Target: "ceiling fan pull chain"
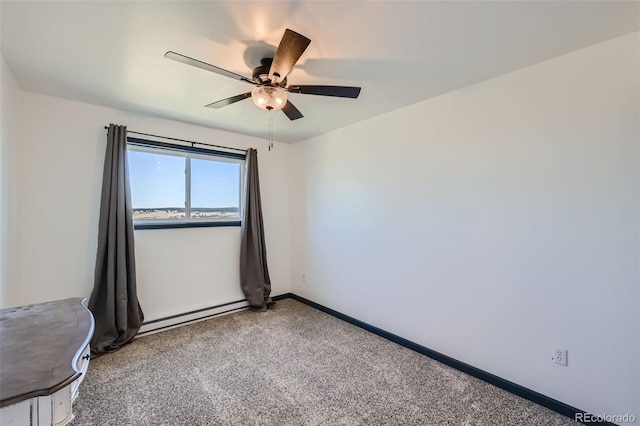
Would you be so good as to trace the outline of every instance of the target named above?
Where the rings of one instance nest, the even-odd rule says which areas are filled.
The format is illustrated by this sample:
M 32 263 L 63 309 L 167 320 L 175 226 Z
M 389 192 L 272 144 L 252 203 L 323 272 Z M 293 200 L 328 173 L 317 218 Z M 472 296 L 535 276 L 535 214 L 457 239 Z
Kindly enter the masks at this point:
M 272 114 L 270 118 L 271 122 L 271 138 L 270 147 L 272 150 L 274 145 L 273 142 L 273 116 Z
M 270 113 L 269 115 L 268 134 L 268 150 L 271 151 L 272 147 L 272 131 L 273 119 Z

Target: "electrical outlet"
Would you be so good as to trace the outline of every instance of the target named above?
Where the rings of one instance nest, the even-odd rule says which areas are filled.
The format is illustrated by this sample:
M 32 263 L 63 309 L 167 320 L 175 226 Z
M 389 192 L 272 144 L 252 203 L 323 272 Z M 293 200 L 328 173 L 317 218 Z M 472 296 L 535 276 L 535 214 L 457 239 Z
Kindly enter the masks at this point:
M 302 275 L 302 282 L 306 282 L 306 275 L 304 272 Z
M 552 358 L 553 362 L 563 366 L 567 366 L 567 350 L 555 346 L 553 347 L 553 351 Z

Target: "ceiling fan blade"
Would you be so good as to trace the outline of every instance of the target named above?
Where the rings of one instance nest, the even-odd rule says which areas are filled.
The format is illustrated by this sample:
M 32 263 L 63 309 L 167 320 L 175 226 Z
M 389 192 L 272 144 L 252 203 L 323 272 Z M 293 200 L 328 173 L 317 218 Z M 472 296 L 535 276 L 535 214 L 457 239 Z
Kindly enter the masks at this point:
M 186 56 L 172 51 L 167 51 L 163 57 L 170 59 L 208 71 L 231 78 L 238 80 L 244 81 L 255 85 L 256 83 L 250 79 L 246 77 L 201 61 Z
M 285 105 L 282 109 L 282 110 L 288 118 L 292 121 L 303 117 L 303 116 L 299 110 L 289 101 L 285 104 Z
M 269 77 L 274 84 L 282 81 L 289 73 L 308 46 L 311 40 L 300 34 L 289 29 L 286 29 L 275 54 L 269 73 Z
M 359 95 L 361 90 L 361 87 L 340 86 L 329 86 L 307 85 L 300 86 L 290 86 L 286 89 L 288 92 L 304 94 L 328 96 L 348 98 L 356 99 Z
M 218 101 L 214 102 L 210 104 L 206 105 L 206 107 L 219 109 L 223 107 L 234 103 L 251 97 L 251 92 L 241 94 Z

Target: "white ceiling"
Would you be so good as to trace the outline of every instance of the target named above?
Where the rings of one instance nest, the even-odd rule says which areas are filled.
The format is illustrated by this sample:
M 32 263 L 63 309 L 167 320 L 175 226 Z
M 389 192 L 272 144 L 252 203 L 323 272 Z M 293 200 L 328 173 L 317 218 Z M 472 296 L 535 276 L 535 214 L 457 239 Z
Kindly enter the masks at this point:
M 1 2 L 1 46 L 3 56 L 24 90 L 182 121 L 254 136 L 267 137 L 269 115 L 274 117 L 274 139 L 286 142 L 295 142 L 587 46 L 640 29 L 640 3 L 605 1 L 510 1 L 426 2 L 375 1 L 165 2 L 116 2 L 84 1 L 50 2 Z M 293 94 L 289 98 L 306 117 L 290 122 L 282 112 L 265 112 L 247 100 L 216 110 L 203 105 L 250 90 L 253 86 L 163 58 L 165 51 L 172 50 L 249 77 L 261 58 L 272 55 L 286 27 L 309 37 L 313 41 L 288 78 L 290 84 L 354 85 L 363 87 L 357 100 Z

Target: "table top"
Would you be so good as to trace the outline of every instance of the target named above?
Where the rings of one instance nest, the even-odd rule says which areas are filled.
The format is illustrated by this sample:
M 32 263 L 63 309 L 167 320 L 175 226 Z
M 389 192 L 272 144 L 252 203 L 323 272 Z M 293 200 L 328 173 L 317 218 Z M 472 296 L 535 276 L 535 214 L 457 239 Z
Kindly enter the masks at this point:
M 75 362 L 92 337 L 95 323 L 90 312 L 83 303 L 87 299 L 77 298 L 67 299 L 0 310 L 0 407 L 17 403 L 30 398 L 52 394 L 76 380 L 81 374 L 76 368 Z

